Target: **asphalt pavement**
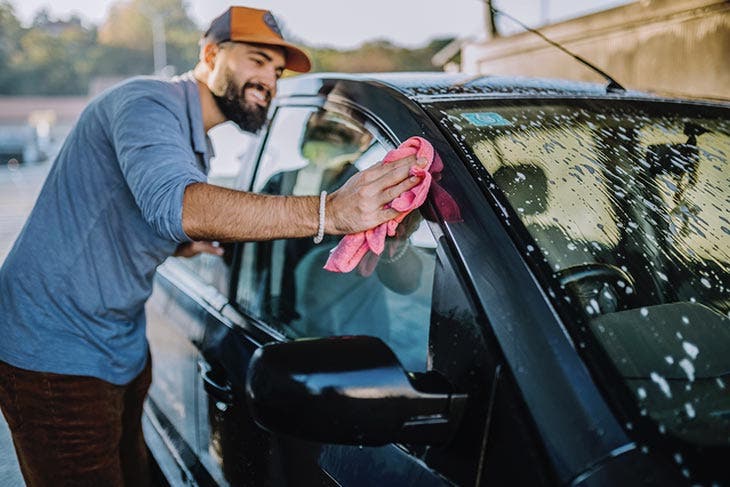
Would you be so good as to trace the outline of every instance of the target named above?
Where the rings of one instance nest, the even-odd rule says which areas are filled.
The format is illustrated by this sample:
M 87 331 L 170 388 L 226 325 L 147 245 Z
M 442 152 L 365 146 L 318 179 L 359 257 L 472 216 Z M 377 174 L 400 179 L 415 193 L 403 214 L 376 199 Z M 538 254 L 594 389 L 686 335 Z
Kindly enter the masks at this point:
M 0 264 L 5 259 L 33 206 L 50 166 L 49 161 L 38 164 L 30 164 L 10 166 L 0 165 Z M 13 487 L 25 485 L 19 470 L 8 427 L 1 414 L 0 417 L 0 487 Z

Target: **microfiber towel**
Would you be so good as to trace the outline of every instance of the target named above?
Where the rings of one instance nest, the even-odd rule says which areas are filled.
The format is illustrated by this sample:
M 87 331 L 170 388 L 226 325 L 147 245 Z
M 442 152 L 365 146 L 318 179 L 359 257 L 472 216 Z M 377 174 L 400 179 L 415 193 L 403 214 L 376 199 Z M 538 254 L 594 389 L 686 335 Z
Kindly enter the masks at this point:
M 397 217 L 372 229 L 362 232 L 346 235 L 332 251 L 324 267 L 327 271 L 338 272 L 349 272 L 355 268 L 369 251 L 379 256 L 384 250 L 386 236 L 395 236 L 397 226 L 411 211 L 422 205 L 426 198 L 432 181 L 431 171 L 435 173 L 442 171 L 443 167 L 442 161 L 429 142 L 423 138 L 415 136 L 406 140 L 397 148 L 388 152 L 381 164 L 386 164 L 402 158 L 414 155 L 418 158 L 424 158 L 429 162 L 424 166 L 413 165 L 410 169 L 410 174 L 422 178 L 420 183 L 409 190 L 404 192 L 388 204 L 389 207 L 401 212 Z

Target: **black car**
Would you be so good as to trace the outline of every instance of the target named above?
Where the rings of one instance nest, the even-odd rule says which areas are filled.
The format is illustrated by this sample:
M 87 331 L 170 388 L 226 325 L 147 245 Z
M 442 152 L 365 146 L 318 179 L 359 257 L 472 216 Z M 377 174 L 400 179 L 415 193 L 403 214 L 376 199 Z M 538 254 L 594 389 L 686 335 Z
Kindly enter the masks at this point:
M 224 257 L 169 258 L 159 269 L 146 314 L 155 372 L 145 417 L 146 441 L 171 484 L 228 485 L 610 485 L 730 485 L 730 190 L 730 106 L 720 103 L 666 99 L 594 84 L 529 79 L 412 73 L 346 76 L 322 74 L 283 79 L 269 123 L 237 180 L 222 182 L 243 189 L 285 195 L 314 195 L 335 189 L 356 171 L 382 160 L 388 151 L 415 134 L 431 142 L 443 161 L 425 204 L 405 219 L 380 256 L 369 255 L 351 273 L 334 273 L 321 269 L 339 238 L 329 236 L 317 246 L 311 238 L 227 244 Z

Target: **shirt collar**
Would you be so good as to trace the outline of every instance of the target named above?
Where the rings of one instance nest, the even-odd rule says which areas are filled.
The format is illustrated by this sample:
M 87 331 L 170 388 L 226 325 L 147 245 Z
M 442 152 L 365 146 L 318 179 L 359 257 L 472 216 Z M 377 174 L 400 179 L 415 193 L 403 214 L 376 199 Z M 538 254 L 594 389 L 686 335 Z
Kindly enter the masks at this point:
M 213 155 L 212 145 L 208 136 L 205 131 L 202 116 L 202 108 L 197 83 L 191 70 L 179 76 L 186 95 L 187 109 L 191 130 L 192 147 L 194 151 L 202 155 L 205 163 L 207 171 L 209 168 L 209 161 Z

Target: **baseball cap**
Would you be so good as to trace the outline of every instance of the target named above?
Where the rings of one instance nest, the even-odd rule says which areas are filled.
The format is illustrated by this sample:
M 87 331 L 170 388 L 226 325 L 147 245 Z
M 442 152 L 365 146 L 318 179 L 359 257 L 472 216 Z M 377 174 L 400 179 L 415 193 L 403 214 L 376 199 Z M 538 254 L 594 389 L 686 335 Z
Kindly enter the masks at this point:
M 298 72 L 308 72 L 311 68 L 311 63 L 307 54 L 298 47 L 284 40 L 283 36 L 271 11 L 239 6 L 232 6 L 222 14 L 213 20 L 203 38 L 210 42 L 220 43 L 226 41 L 237 41 L 280 46 L 284 48 L 286 53 L 286 68 Z

